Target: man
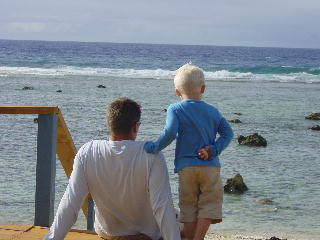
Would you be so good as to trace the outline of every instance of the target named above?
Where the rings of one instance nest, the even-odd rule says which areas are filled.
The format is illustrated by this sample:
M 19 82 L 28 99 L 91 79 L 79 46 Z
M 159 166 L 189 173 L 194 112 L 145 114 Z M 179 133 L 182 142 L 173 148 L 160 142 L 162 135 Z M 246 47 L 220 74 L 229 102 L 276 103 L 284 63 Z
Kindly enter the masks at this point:
M 110 240 L 115 239 L 127 239 L 126 236 L 139 235 L 137 239 L 147 237 L 147 239 L 157 240 L 162 236 L 164 240 L 180 240 L 180 234 L 173 206 L 167 168 L 162 153 L 154 155 L 146 153 L 143 148 L 145 142 L 135 141 L 139 129 L 141 112 L 140 107 L 136 102 L 126 98 L 121 98 L 112 102 L 107 110 L 107 123 L 109 131 L 109 140 L 94 140 L 83 145 L 79 150 L 75 158 L 73 169 L 68 186 L 61 200 L 53 223 L 48 234 L 44 239 L 63 239 L 76 220 L 80 208 L 87 194 L 90 193 L 95 203 L 95 230 L 100 237 Z

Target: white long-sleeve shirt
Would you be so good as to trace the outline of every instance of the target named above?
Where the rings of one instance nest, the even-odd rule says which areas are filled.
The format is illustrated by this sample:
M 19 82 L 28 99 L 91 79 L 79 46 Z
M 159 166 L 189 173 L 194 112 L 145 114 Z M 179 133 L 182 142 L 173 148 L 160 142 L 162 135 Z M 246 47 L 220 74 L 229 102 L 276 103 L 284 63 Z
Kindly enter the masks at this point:
M 78 213 L 83 202 L 88 193 L 90 193 L 95 203 L 95 229 L 98 235 L 105 238 L 107 234 L 113 236 L 119 236 L 143 233 L 156 240 L 162 236 L 165 240 L 180 240 L 180 234 L 174 210 L 169 182 L 167 167 L 164 158 L 162 154 L 148 154 L 143 150 L 144 142 L 127 140 L 118 141 L 94 140 L 83 145 L 78 152 L 75 158 L 72 172 L 69 183 L 60 203 L 53 223 L 45 239 L 63 239 L 77 219 Z

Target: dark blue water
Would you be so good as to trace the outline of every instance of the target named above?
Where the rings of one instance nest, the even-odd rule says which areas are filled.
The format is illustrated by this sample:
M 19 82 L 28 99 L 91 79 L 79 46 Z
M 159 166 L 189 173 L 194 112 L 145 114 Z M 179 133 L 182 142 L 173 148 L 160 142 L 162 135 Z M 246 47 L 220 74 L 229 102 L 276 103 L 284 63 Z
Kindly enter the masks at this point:
M 260 74 L 279 74 L 300 73 L 304 72 L 309 74 L 320 75 L 320 49 L 295 49 L 273 48 L 237 47 L 197 46 L 169 45 L 139 44 L 97 43 L 65 42 L 23 41 L 14 41 L 0 40 L 0 66 L 48 68 L 55 68 L 63 66 L 103 68 L 154 69 L 163 69 L 174 70 L 183 64 L 190 61 L 208 71 L 226 70 L 234 72 L 250 72 Z
M 231 124 L 236 135 L 231 144 L 221 156 L 223 181 L 237 173 L 242 174 L 250 190 L 243 195 L 225 195 L 224 206 L 224 222 L 210 229 L 225 234 L 238 234 L 244 236 L 270 237 L 274 235 L 295 239 L 320 239 L 320 206 L 319 202 L 320 190 L 320 132 L 308 129 L 320 122 L 305 120 L 305 116 L 313 112 L 320 112 L 320 50 L 308 49 L 195 46 L 133 44 L 61 42 L 23 41 L 0 40 L 0 104 L 12 104 L 57 105 L 61 109 L 77 148 L 91 139 L 107 139 L 107 131 L 105 127 L 105 106 L 117 97 L 126 96 L 138 101 L 143 106 L 142 123 L 138 137 L 139 140 L 156 139 L 162 128 L 165 120 L 165 110 L 169 104 L 180 100 L 174 94 L 173 77 L 177 68 L 190 61 L 204 69 L 207 85 L 203 100 L 217 107 L 227 119 L 239 118 L 243 124 Z M 33 123 L 33 116 L 0 115 L 0 223 L 23 223 L 28 224 L 33 223 L 36 151 L 36 137 L 37 125 Z M 268 142 L 267 148 L 252 148 L 238 145 L 236 136 L 252 134 L 256 132 L 264 136 Z M 164 150 L 170 173 L 170 178 L 175 205 L 178 200 L 177 176 L 173 172 L 174 143 Z M 56 205 L 59 201 L 68 182 L 63 171 L 58 163 L 56 186 Z M 258 201 L 264 198 L 272 200 L 273 204 L 263 204 Z M 25 86 L 32 86 L 35 90 L 25 91 L 20 90 Z M 77 226 L 85 225 L 81 217 Z M 100 84 L 106 85 L 105 89 L 96 88 Z M 242 112 L 240 117 L 234 112 Z

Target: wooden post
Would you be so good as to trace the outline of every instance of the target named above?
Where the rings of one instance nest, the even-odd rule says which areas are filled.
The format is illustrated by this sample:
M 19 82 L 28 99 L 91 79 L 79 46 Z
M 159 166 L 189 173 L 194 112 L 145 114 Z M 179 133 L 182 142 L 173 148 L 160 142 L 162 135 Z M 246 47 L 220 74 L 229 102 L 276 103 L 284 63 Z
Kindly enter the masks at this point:
M 56 159 L 57 126 L 57 114 L 38 114 L 38 127 L 37 150 L 36 182 L 35 203 L 35 214 L 34 225 L 39 226 L 49 227 L 52 223 L 54 218 L 54 209 L 55 187 Z
M 87 220 L 87 230 L 89 230 L 93 231 L 94 229 L 94 215 L 95 217 L 94 210 L 94 203 L 92 198 L 90 198 L 92 197 L 88 198 L 88 203 Z

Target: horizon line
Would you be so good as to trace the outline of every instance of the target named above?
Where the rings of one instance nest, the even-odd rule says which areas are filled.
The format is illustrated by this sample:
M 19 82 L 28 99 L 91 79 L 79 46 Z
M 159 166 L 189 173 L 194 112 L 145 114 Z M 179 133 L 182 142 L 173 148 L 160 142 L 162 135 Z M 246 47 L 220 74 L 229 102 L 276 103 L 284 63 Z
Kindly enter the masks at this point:
M 204 44 L 194 44 L 174 43 L 158 43 L 138 42 L 122 42 L 102 41 L 90 41 L 70 40 L 49 40 L 29 39 L 4 39 L 0 38 L 0 41 L 29 41 L 50 42 L 62 42 L 83 43 L 99 43 L 120 44 L 132 44 L 159 45 L 165 45 L 186 46 L 198 46 L 219 47 L 233 47 L 254 48 L 272 48 L 293 49 L 305 49 L 316 50 L 320 50 L 320 48 L 310 47 L 292 47 L 272 46 L 258 46 L 238 45 L 224 45 Z

